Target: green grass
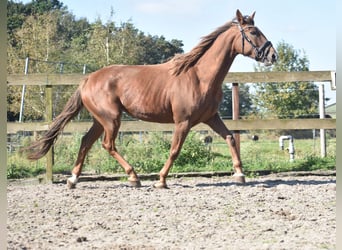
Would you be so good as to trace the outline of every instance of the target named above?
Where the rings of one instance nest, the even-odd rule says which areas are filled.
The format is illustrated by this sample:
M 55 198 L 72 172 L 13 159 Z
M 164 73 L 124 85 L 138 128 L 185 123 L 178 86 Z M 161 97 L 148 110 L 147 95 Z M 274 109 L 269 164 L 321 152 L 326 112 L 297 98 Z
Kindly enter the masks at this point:
M 295 150 L 295 161 L 290 163 L 288 152 L 279 150 L 278 138 L 269 138 L 262 136 L 260 138 L 267 138 L 255 142 L 242 135 L 241 138 L 241 157 L 245 172 L 252 174 L 256 171 L 265 170 L 273 172 L 294 171 L 302 171 L 335 169 L 336 161 L 336 138 L 329 138 L 327 141 L 327 158 L 320 158 L 320 150 L 319 139 L 294 140 Z M 194 132 L 189 134 L 181 152 L 170 172 L 232 171 L 232 162 L 228 147 L 223 140 L 215 136 L 212 145 L 208 146 L 204 145 L 201 135 Z M 139 134 L 137 135 L 126 135 L 122 138 L 117 140 L 117 147 L 119 151 L 136 170 L 139 173 L 152 173 L 159 172 L 168 157 L 171 139 L 171 134 L 161 133 Z M 75 134 L 72 136 L 64 136 L 59 139 L 54 149 L 55 155 L 54 173 L 70 173 L 77 156 L 82 136 L 81 134 Z M 11 179 L 33 177 L 45 173 L 46 160 L 43 158 L 37 161 L 29 161 L 18 150 L 13 153 L 8 153 L 8 162 L 7 177 Z M 102 148 L 100 139 L 93 146 L 85 161 L 84 171 L 100 174 L 105 173 L 123 173 L 122 169 L 116 161 Z M 30 139 L 28 138 L 22 140 L 22 146 L 30 144 Z M 285 140 L 285 147 L 289 144 Z
M 286 149 L 283 151 L 279 149 L 278 139 L 268 139 L 263 141 L 256 141 L 247 140 L 241 141 L 241 157 L 243 164 L 244 170 L 251 172 L 263 170 L 268 170 L 272 172 L 295 171 L 306 171 L 322 169 L 335 169 L 336 155 L 336 139 L 331 139 L 328 141 L 327 150 L 328 154 L 326 158 L 320 158 L 320 150 L 319 139 L 313 140 L 294 140 L 295 150 L 295 160 L 290 163 L 290 155 Z M 225 144 L 213 145 L 213 150 L 217 155 L 214 160 L 224 162 L 225 159 L 230 157 Z M 285 141 L 285 148 L 287 145 Z

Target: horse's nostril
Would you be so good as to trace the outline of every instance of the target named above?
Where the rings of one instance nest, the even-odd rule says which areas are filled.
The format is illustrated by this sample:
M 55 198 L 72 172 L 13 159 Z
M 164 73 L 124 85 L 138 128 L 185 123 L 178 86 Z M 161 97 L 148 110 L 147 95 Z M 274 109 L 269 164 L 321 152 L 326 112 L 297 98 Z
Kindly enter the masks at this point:
M 277 55 L 276 54 L 272 54 L 272 60 L 275 61 L 277 60 Z

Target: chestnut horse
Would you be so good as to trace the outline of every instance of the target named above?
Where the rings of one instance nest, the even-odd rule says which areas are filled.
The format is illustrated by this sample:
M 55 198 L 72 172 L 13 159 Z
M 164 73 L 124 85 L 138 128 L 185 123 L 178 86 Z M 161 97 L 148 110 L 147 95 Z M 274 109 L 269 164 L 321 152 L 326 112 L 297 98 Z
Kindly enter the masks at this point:
M 132 166 L 120 155 L 115 146 L 115 142 L 120 126 L 122 111 L 126 112 L 132 116 L 145 121 L 163 123 L 174 123 L 175 127 L 169 157 L 160 172 L 160 180 L 154 186 L 158 188 L 167 188 L 166 178 L 173 163 L 179 154 L 188 133 L 192 127 L 199 123 L 205 123 L 226 141 L 230 149 L 234 171 L 233 177 L 236 181 L 244 183 L 245 179 L 242 168 L 242 164 L 231 131 L 226 128 L 218 113 L 218 108 L 222 98 L 222 83 L 235 57 L 239 54 L 252 58 L 267 65 L 274 63 L 277 59 L 277 54 L 271 43 L 254 24 L 255 11 L 251 16 L 244 16 L 237 9 L 236 17 L 203 38 L 198 45 L 188 53 L 177 55 L 166 63 L 155 65 L 114 65 L 105 67 L 92 73 L 87 76 L 67 103 L 62 112 L 57 116 L 44 136 L 39 140 L 28 147 L 28 158 L 34 160 L 43 157 L 54 143 L 66 124 L 84 107 L 91 113 L 94 119 L 92 126 L 82 139 L 78 156 L 70 177 L 67 182 L 69 188 L 74 188 L 81 173 L 86 155 L 95 141 L 104 133 L 102 145 L 123 167 L 131 184 L 137 187 L 141 186 L 139 178 Z

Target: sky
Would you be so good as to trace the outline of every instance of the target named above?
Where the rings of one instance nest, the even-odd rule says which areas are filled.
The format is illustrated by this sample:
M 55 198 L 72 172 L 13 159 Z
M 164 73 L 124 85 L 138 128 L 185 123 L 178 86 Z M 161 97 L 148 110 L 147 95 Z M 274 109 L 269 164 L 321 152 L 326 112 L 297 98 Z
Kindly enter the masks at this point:
M 113 22 L 126 22 L 130 20 L 135 27 L 147 34 L 159 36 L 163 35 L 167 40 L 178 39 L 183 41 L 185 53 L 189 51 L 199 42 L 201 37 L 206 35 L 234 17 L 238 8 L 245 15 L 249 15 L 256 11 L 255 24 L 275 46 L 282 41 L 305 53 L 310 63 L 309 70 L 336 70 L 336 22 L 337 6 L 335 0 L 319 0 L 315 1 L 301 0 L 288 0 L 284 1 L 270 0 L 152 0 L 84 0 L 80 1 L 74 0 L 60 0 L 77 18 L 85 17 L 91 22 L 98 18 L 105 22 L 110 19 L 111 9 L 114 10 Z M 237 56 L 229 72 L 250 72 L 254 71 L 255 60 L 242 56 Z M 336 93 L 330 90 L 330 84 L 325 84 L 326 95 L 332 99 L 329 103 L 334 102 Z

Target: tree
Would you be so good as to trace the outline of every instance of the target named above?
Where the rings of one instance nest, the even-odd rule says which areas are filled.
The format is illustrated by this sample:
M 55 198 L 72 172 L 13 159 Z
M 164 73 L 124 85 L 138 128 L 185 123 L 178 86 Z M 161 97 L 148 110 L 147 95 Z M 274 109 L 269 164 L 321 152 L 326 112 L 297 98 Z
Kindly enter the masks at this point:
M 34 0 L 24 5 L 22 2 L 16 2 L 12 0 L 9 0 L 7 4 L 7 30 L 9 37 L 10 43 L 14 46 L 17 41 L 13 35 L 16 29 L 21 28 L 27 17 L 32 15 L 35 16 L 48 13 L 57 10 L 62 12 L 66 12 L 66 7 L 63 6 L 63 3 L 58 0 Z
M 114 32 L 112 33 L 113 55 L 112 53 L 113 59 L 113 64 L 126 64 L 128 65 L 139 64 L 140 51 L 142 49 L 139 43 L 139 38 L 144 34 L 140 31 L 134 27 L 130 20 L 127 22 L 121 23 L 120 27 L 116 27 Z
M 184 53 L 183 48 L 182 50 L 183 45 L 182 41 L 176 39 L 170 40 L 172 41 L 167 41 L 164 36 L 154 36 L 141 34 L 143 35 L 140 38 L 141 55 L 139 59 L 139 64 L 155 64 L 164 62 L 169 59 L 173 56 L 178 53 Z
M 242 84 L 240 85 L 239 86 L 239 104 L 240 116 L 245 116 L 249 115 L 252 109 L 252 100 L 249 91 L 249 86 L 246 84 Z M 232 118 L 232 88 L 227 84 L 223 84 L 222 91 L 223 89 L 223 99 L 219 107 L 219 113 L 221 117 L 226 118 Z
M 62 10 L 67 8 L 65 7 L 64 7 L 62 2 L 58 0 L 34 0 L 30 3 L 26 5 L 29 9 L 30 7 L 33 14 L 42 14 L 47 13 L 51 11 L 58 10 Z
M 86 18 L 76 19 L 74 15 L 68 11 L 60 0 L 34 0 L 25 4 L 9 0 L 7 7 L 8 18 L 7 27 L 8 34 L 7 53 L 7 74 L 23 74 L 25 67 L 25 58 L 30 56 L 29 74 L 36 73 L 50 74 L 67 73 L 81 73 L 84 64 L 86 64 L 87 73 L 94 71 L 104 66 L 112 64 L 151 64 L 160 63 L 177 53 L 182 53 L 182 42 L 178 40 L 167 41 L 163 36 L 156 36 L 146 35 L 135 27 L 131 21 L 124 22 L 118 25 L 113 21 L 109 20 L 104 24 L 99 17 L 94 23 L 89 23 Z M 45 112 L 45 104 L 44 90 L 42 86 L 27 86 L 25 96 L 25 107 L 24 120 L 42 120 Z M 21 86 L 8 86 L 7 107 L 8 121 L 18 120 L 21 98 Z M 72 92 L 73 87 L 65 86 L 54 87 L 54 114 L 59 112 Z
M 265 116 L 271 117 L 284 118 L 312 117 L 313 114 L 317 114 L 318 96 L 318 88 L 313 82 L 286 82 L 284 83 L 279 83 L 275 84 L 269 83 L 261 83 L 256 85 L 256 88 L 254 102 L 256 107 L 258 107 L 258 112 Z M 255 71 L 263 72 L 270 71 L 284 71 L 288 72 L 297 71 L 309 71 L 309 61 L 304 51 L 295 50 L 294 47 L 282 41 L 277 45 L 278 57 L 277 63 L 271 68 L 267 68 L 263 66 L 259 65 L 255 67 Z

